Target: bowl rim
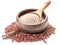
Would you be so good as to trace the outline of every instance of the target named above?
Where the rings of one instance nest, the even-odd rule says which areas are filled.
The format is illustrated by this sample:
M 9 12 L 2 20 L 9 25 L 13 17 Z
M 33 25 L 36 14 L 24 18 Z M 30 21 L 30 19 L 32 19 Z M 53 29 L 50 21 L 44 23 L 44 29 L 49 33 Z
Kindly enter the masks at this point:
M 48 18 L 48 17 L 44 11 L 43 11 L 45 15 L 46 16 L 44 20 L 37 24 L 26 24 L 22 23 L 19 21 L 19 17 L 18 17 L 20 13 L 22 13 L 24 11 L 29 10 L 33 10 L 31 9 L 25 9 L 21 11 L 20 11 L 16 17 L 16 21 L 17 19 L 19 23 L 24 25 L 31 26 L 39 25 L 45 22 Z M 35 10 L 39 10 L 37 9 L 32 9 Z

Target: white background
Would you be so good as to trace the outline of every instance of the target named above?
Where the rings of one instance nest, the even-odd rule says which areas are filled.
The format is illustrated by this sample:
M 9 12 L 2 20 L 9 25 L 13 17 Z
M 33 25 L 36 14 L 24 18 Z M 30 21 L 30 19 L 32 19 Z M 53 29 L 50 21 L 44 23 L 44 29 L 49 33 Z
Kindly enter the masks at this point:
M 16 19 L 16 15 L 22 10 L 30 8 L 35 8 L 39 9 L 46 0 L 0 0 L 0 45 L 59 45 L 60 43 L 60 0 L 51 0 L 51 3 L 49 7 L 45 9 L 45 13 L 47 14 L 49 19 L 49 23 L 55 27 L 56 29 L 55 33 L 57 34 L 50 36 L 51 37 L 46 40 L 47 42 L 47 44 L 46 44 L 42 41 L 35 42 L 29 43 L 31 42 L 25 43 L 23 42 L 19 43 L 13 42 L 10 40 L 2 40 L 2 37 L 1 37 L 4 33 L 4 28 L 13 22 L 17 21 L 14 19 Z

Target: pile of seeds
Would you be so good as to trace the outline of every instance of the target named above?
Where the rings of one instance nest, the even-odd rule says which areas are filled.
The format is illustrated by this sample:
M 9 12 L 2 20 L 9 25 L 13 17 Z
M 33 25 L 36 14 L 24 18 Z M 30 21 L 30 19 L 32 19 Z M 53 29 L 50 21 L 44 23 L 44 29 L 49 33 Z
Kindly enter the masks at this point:
M 40 41 L 44 41 L 46 44 L 45 38 L 46 40 L 49 36 L 50 38 L 50 35 L 55 34 L 55 28 L 53 26 L 49 25 L 47 27 L 42 33 L 34 34 L 29 34 L 21 31 L 20 29 L 16 24 L 16 22 L 13 22 L 13 23 L 5 28 L 5 33 L 8 34 L 10 32 L 15 31 L 17 32 L 13 35 L 6 38 L 7 39 L 12 39 L 12 41 L 21 42 L 29 42 Z M 19 30 L 19 31 L 18 32 L 18 30 Z

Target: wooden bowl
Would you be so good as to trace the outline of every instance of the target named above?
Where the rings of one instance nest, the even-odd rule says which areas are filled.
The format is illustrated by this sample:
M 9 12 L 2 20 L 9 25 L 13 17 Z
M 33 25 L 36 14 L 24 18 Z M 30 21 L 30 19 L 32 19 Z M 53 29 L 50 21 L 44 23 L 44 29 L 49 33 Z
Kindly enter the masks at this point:
M 32 25 L 24 24 L 19 21 L 19 17 L 27 13 L 37 11 L 37 9 L 28 9 L 24 10 L 20 12 L 19 13 L 16 17 L 16 22 L 17 24 L 23 32 L 30 33 L 38 33 L 44 31 L 44 30 L 48 25 L 48 16 L 43 12 L 42 11 L 42 16 L 44 19 L 40 24 Z

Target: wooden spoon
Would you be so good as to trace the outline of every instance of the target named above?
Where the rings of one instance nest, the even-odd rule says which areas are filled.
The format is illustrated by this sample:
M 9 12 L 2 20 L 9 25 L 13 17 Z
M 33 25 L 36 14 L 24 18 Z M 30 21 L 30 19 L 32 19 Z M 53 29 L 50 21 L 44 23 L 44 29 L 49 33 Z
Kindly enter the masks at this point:
M 44 9 L 48 7 L 51 2 L 52 1 L 48 0 L 42 5 L 44 6 L 40 7 L 42 8 L 37 11 L 31 13 L 39 16 L 40 23 L 42 19 L 42 13 L 44 10 Z M 29 14 L 31 14 L 30 12 Z

